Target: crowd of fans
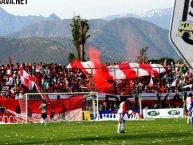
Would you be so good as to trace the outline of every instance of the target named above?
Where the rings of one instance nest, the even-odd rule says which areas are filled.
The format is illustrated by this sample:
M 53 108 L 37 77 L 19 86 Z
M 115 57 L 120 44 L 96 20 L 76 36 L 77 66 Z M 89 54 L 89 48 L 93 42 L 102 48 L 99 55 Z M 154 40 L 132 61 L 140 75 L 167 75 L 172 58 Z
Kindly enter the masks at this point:
M 184 91 L 182 90 L 186 90 L 188 91 L 192 90 L 193 78 L 193 70 L 185 63 L 181 62 L 175 63 L 175 64 L 171 62 L 169 65 L 163 64 L 166 70 L 166 72 L 158 75 L 159 76 L 154 76 L 140 77 L 135 79 L 129 80 L 117 80 L 113 83 L 115 83 L 114 92 L 120 94 L 124 94 L 129 95 L 139 93 L 145 93 L 149 92 L 154 93 L 176 93 Z M 153 83 L 154 84 L 150 84 L 150 82 Z
M 70 92 L 93 91 L 97 91 L 92 80 L 92 76 L 87 75 L 82 71 L 78 69 L 68 69 L 60 64 L 56 64 L 52 63 L 51 64 L 41 63 L 25 63 L 21 64 L 17 63 L 18 64 L 12 64 L 0 65 L 0 88 L 1 96 L 12 98 L 18 98 L 22 94 L 29 92 L 37 92 L 36 85 L 32 88 L 28 88 L 21 83 L 21 77 L 19 73 L 20 70 L 23 69 L 30 75 L 35 78 L 35 80 L 41 92 Z M 111 92 L 117 94 L 123 94 L 128 95 L 145 92 L 163 93 L 180 92 L 182 91 L 182 89 L 189 85 L 188 89 L 191 90 L 192 88 L 191 84 L 193 84 L 193 71 L 184 63 L 178 63 L 174 64 L 170 63 L 172 64 L 166 66 L 166 72 L 157 76 L 153 76 L 141 77 L 136 79 L 128 80 L 119 80 L 109 81 L 113 85 Z M 149 85 L 151 78 L 153 81 L 153 85 Z
M 88 79 L 84 73 L 80 70 L 76 69 L 66 69 L 66 67 L 59 64 L 55 64 L 53 63 L 49 64 L 41 63 L 25 63 L 21 64 L 17 63 L 18 64 L 14 64 L 0 65 L 0 88 L 1 96 L 7 97 L 10 98 L 15 98 L 19 97 L 20 94 L 23 94 L 27 92 L 37 92 L 37 86 L 35 85 L 31 88 L 27 88 L 21 81 L 21 77 L 19 71 L 22 69 L 26 71 L 27 73 L 33 77 L 36 83 L 39 87 L 38 86 L 39 91 L 44 92 L 67 92 L 84 91 L 85 87 L 87 89 L 89 84 Z

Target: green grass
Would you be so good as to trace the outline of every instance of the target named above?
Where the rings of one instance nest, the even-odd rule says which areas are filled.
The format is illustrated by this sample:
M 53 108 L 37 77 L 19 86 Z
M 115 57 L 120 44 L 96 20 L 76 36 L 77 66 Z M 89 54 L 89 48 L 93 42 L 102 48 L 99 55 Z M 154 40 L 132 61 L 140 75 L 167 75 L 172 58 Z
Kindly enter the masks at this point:
M 149 145 L 155 144 L 156 145 L 193 145 L 193 135 L 192 131 L 191 126 L 186 124 L 186 118 L 182 119 L 161 119 L 142 121 L 129 121 L 125 122 L 125 127 L 126 133 L 122 134 L 116 134 L 117 126 L 117 121 L 81 122 L 66 122 L 52 123 L 48 123 L 46 127 L 39 124 L 30 124 L 4 125 L 0 125 L 0 144 L 12 144 L 29 145 L 36 144 L 64 145 L 138 145 L 142 144 Z

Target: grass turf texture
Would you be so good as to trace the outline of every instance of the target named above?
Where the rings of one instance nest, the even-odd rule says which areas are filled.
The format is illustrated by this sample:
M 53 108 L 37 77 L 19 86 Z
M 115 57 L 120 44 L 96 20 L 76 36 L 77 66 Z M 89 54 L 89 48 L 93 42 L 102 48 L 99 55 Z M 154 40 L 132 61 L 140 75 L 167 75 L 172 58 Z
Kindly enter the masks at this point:
M 0 125 L 0 144 L 18 144 L 23 145 L 21 144 L 29 145 L 33 144 L 64 145 L 134 145 L 143 144 L 148 145 L 152 144 L 159 145 L 193 145 L 193 135 L 192 131 L 191 126 L 186 124 L 186 119 L 185 118 L 181 119 L 161 119 L 141 121 L 125 121 L 125 127 L 126 133 L 122 134 L 116 134 L 117 126 L 117 121 L 110 121 L 88 122 L 70 122 L 48 123 L 46 127 L 39 124 L 18 124 L 4 125 Z

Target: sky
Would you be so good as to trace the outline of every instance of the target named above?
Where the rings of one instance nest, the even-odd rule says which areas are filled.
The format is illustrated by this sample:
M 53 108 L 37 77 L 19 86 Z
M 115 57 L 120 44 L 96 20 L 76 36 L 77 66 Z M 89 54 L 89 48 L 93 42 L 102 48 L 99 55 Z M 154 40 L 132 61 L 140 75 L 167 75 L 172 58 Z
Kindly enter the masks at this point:
M 20 15 L 24 16 L 31 15 L 41 15 L 47 17 L 51 14 L 54 13 L 63 19 L 66 18 L 71 18 L 75 15 L 79 15 L 83 18 L 91 19 L 96 18 L 101 18 L 106 16 L 118 14 L 133 13 L 139 13 L 145 11 L 156 9 L 171 8 L 174 4 L 174 0 L 27 0 L 27 5 L 0 5 L 3 8 L 8 12 L 15 15 Z

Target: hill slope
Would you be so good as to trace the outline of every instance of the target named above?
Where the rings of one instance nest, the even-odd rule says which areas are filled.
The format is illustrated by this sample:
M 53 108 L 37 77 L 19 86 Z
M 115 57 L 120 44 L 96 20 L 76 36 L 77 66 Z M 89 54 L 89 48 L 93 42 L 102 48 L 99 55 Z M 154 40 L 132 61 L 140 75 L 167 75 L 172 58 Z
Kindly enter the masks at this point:
M 176 58 L 178 56 L 174 50 L 169 41 L 168 34 L 168 30 L 163 29 L 153 24 L 139 19 L 133 18 L 121 18 L 116 20 L 107 21 L 99 19 L 89 21 L 90 28 L 89 32 L 91 36 L 88 42 L 88 45 L 93 45 L 100 49 L 103 53 L 102 54 L 107 53 L 110 58 L 114 58 L 114 53 L 116 52 L 118 56 L 124 59 L 128 60 L 134 60 L 139 51 L 142 47 L 149 46 L 149 51 L 151 54 L 147 55 L 151 58 L 170 57 Z M 25 28 L 18 32 L 9 36 L 18 38 L 33 37 L 59 37 L 63 38 L 64 37 L 68 39 L 72 39 L 71 36 L 71 30 L 70 26 L 71 20 L 65 20 L 61 21 L 45 21 L 34 24 Z M 102 57 L 106 60 L 105 57 L 106 56 Z
M 144 21 L 134 18 L 124 18 L 120 19 L 116 19 L 109 22 L 104 26 L 103 26 L 101 31 L 95 35 L 94 35 L 92 41 L 91 39 L 91 43 L 95 44 L 97 47 L 105 49 L 107 48 L 113 52 L 120 53 L 124 59 L 126 59 L 133 60 L 137 55 L 139 51 L 142 47 L 149 46 L 149 48 L 148 52 L 151 52 L 147 55 L 151 58 L 157 58 L 165 56 L 172 57 L 177 57 L 177 55 L 174 50 L 172 46 L 170 44 L 168 36 L 168 31 L 148 22 Z
M 38 62 L 53 63 L 57 63 L 67 65 L 68 63 L 68 56 L 71 52 L 76 54 L 75 49 L 72 44 L 71 40 L 66 39 L 62 38 L 44 38 L 37 37 L 33 38 L 25 38 L 21 39 L 9 38 L 0 38 L 0 63 L 4 64 L 8 63 L 8 59 L 10 55 L 14 63 L 20 62 L 19 63 L 27 62 L 31 62 L 31 63 L 35 62 L 40 63 Z M 109 62 L 122 60 L 122 58 L 116 54 L 113 55 L 116 59 L 109 57 L 109 53 L 105 52 L 103 54 L 104 58 L 103 61 L 106 60 Z
M 53 40 L 44 38 L 27 38 L 23 39 L 5 38 L 0 38 L 0 57 L 1 63 L 7 63 L 10 55 L 14 63 L 19 62 L 21 63 L 26 62 L 37 62 L 56 63 L 60 63 L 62 64 L 67 63 L 68 54 L 74 50 L 74 49 L 70 47 L 72 46 L 71 41 L 66 40 L 62 40 L 65 41 L 65 46 Z

